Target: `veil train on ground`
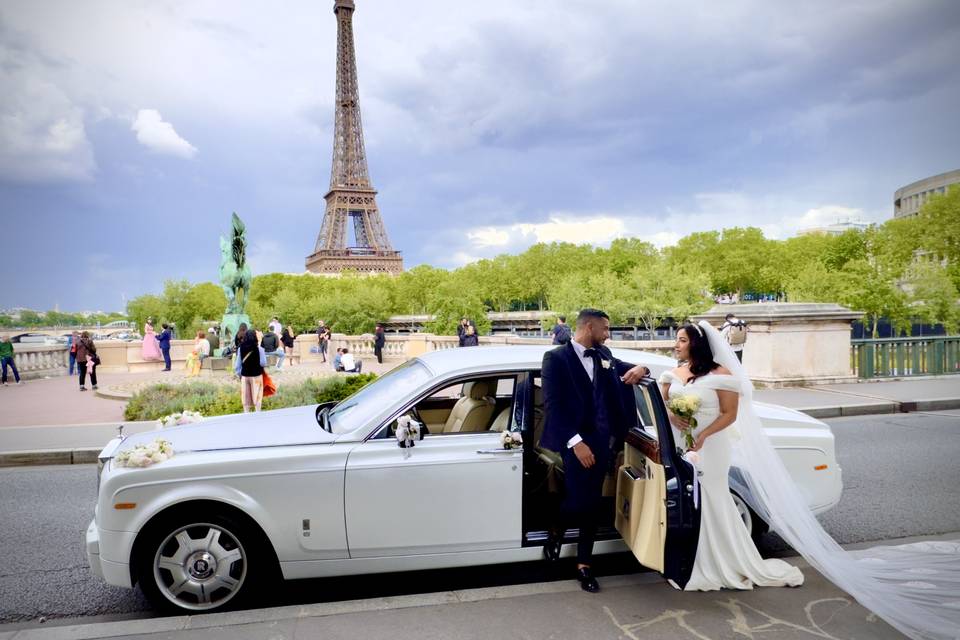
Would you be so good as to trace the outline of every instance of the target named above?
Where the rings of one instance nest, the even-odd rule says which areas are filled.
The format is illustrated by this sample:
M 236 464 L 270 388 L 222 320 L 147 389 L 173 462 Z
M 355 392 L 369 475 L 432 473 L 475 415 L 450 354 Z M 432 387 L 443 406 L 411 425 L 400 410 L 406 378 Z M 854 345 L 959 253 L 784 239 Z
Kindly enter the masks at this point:
M 722 335 L 706 321 L 699 322 L 707 337 L 716 362 L 730 370 L 740 384 L 741 392 L 736 424 L 741 437 L 733 441 L 733 464 L 741 469 L 754 500 L 757 513 L 814 568 L 896 629 L 915 640 L 958 640 L 960 636 L 960 541 L 932 541 L 893 546 L 880 546 L 857 552 L 846 552 L 823 528 L 800 493 L 764 431 L 752 405 L 753 386 L 743 367 Z

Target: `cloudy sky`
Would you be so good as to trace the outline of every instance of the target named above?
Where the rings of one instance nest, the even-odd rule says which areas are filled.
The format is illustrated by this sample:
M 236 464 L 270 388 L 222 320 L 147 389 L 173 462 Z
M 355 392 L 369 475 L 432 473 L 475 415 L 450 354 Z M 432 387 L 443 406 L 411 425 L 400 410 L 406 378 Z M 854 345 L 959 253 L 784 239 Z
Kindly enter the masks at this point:
M 787 238 L 801 228 L 846 219 L 880 221 L 892 216 L 893 190 L 917 179 L 960 167 L 960 3 L 944 0 L 767 2 L 763 1 L 497 0 L 478 2 L 358 0 L 354 21 L 364 128 L 370 170 L 389 235 L 408 267 L 423 263 L 451 267 L 553 239 L 604 244 L 619 236 L 637 236 L 663 246 L 692 231 L 755 224 L 772 237 Z M 0 5 L 0 212 L 4 263 L 0 307 L 122 310 L 126 298 L 161 290 L 164 279 L 216 280 L 219 235 L 227 231 L 232 210 L 249 226 L 253 272 L 301 272 L 320 228 L 331 167 L 336 28 L 331 0 L 290 0 L 280 3 L 186 0 L 97 1 L 7 0 Z

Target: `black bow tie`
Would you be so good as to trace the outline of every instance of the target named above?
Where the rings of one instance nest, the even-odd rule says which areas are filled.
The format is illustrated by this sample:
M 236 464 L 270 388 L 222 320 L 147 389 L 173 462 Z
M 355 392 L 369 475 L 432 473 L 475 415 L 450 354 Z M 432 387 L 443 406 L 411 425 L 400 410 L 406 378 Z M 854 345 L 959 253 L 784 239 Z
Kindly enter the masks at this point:
M 586 348 L 583 353 L 583 358 L 594 358 L 599 357 L 600 353 L 597 349 L 593 348 Z

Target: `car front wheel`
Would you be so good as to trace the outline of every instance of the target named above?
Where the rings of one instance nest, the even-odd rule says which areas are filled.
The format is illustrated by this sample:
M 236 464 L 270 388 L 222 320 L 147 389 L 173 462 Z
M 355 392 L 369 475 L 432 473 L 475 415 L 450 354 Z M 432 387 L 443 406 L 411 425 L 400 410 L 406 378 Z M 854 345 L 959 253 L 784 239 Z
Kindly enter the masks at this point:
M 156 608 L 167 611 L 196 612 L 209 612 L 238 604 L 251 593 L 253 584 L 257 584 L 262 560 L 258 553 L 255 538 L 242 523 L 226 516 L 207 513 L 202 515 L 182 514 L 178 517 L 165 520 L 154 527 L 140 548 L 138 567 L 138 577 L 142 591 Z

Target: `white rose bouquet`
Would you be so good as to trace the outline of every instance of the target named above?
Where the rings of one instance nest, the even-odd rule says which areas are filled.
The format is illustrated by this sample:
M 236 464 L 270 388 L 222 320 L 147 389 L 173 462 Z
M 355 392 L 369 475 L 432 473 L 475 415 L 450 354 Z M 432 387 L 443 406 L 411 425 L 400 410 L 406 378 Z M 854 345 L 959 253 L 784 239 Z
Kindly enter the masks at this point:
M 165 461 L 173 457 L 174 453 L 172 445 L 170 442 L 158 438 L 148 445 L 137 445 L 132 449 L 120 453 L 114 459 L 114 464 L 120 467 L 125 467 L 140 468 L 149 466 L 153 464 Z
M 171 414 L 163 417 L 157 420 L 157 429 L 168 427 L 194 423 L 202 421 L 203 417 L 201 413 L 194 411 L 186 410 L 184 411 Z
M 501 443 L 504 449 L 510 449 L 522 447 L 522 437 L 520 432 L 516 432 L 505 431 L 501 433 Z
M 685 443 L 688 449 L 692 447 L 694 443 L 693 431 L 697 426 L 697 422 L 694 416 L 699 410 L 701 406 L 701 402 L 699 397 L 694 395 L 678 395 L 671 398 L 668 403 L 668 409 L 676 415 L 689 421 L 688 427 L 681 430 L 684 437 Z

